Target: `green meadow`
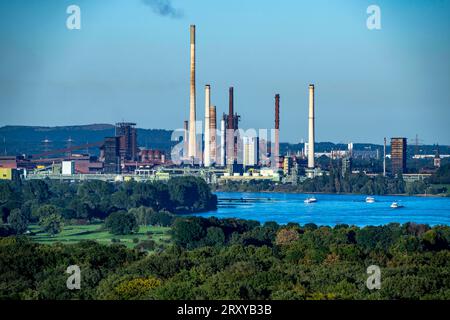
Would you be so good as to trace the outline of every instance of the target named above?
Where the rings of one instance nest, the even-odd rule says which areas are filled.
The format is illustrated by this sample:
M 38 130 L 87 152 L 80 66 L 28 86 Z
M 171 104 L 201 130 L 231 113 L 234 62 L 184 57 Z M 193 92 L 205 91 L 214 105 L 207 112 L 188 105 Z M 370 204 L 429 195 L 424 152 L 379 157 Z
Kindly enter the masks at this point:
M 38 225 L 32 225 L 28 228 L 32 233 L 31 238 L 38 243 L 49 244 L 59 242 L 68 244 L 78 242 L 82 240 L 94 240 L 102 244 L 110 244 L 119 239 L 119 243 L 126 245 L 129 249 L 135 247 L 137 244 L 134 239 L 138 239 L 140 242 L 144 240 L 151 240 L 155 241 L 157 246 L 167 244 L 170 240 L 169 232 L 170 228 L 166 227 L 150 226 L 142 226 L 139 228 L 139 232 L 128 235 L 113 235 L 108 231 L 103 229 L 103 224 L 92 224 L 88 225 L 65 225 L 62 232 L 56 235 L 52 236 L 42 231 Z

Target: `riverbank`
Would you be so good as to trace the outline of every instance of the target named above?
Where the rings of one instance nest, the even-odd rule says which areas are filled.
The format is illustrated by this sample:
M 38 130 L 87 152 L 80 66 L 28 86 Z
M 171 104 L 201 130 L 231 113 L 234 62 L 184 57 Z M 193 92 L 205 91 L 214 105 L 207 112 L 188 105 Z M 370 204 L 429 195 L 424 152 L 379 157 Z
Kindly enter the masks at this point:
M 409 194 L 405 193 L 399 194 L 384 194 L 380 195 L 374 194 L 349 193 L 342 193 L 344 192 L 339 193 L 319 192 L 304 192 L 288 190 L 271 190 L 249 191 L 229 191 L 218 188 L 213 190 L 214 193 L 231 193 L 235 192 L 248 193 L 259 193 L 263 194 L 272 193 L 276 193 L 281 194 L 285 193 L 290 194 L 302 194 L 306 195 L 311 194 L 317 195 L 322 194 L 347 195 L 364 196 L 389 196 L 412 197 L 418 197 L 439 198 L 446 198 L 450 197 L 450 194 Z

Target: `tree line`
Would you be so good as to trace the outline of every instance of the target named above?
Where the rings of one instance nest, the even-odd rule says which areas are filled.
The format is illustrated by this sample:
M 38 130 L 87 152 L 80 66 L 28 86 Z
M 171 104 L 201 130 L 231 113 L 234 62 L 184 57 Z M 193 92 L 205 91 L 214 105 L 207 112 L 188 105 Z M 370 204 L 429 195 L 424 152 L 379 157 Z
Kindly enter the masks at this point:
M 431 177 L 424 181 L 418 181 L 406 183 L 401 175 L 398 177 L 386 177 L 379 175 L 374 177 L 368 176 L 364 173 L 343 175 L 339 170 L 331 170 L 329 175 L 318 176 L 312 179 L 307 179 L 296 184 L 288 183 L 282 184 L 270 181 L 258 181 L 252 180 L 248 182 L 239 182 L 231 181 L 215 186 L 215 190 L 227 192 L 255 192 L 270 191 L 274 192 L 323 193 L 343 193 L 360 194 L 377 195 L 400 194 L 436 194 L 449 192 L 445 186 L 439 186 L 434 184 L 450 184 L 450 165 L 443 166 Z
M 203 179 L 190 176 L 173 178 L 166 182 L 137 182 L 111 183 L 97 180 L 74 183 L 46 180 L 14 181 L 0 181 L 0 212 L 1 216 L 0 235 L 4 235 L 12 233 L 20 234 L 27 230 L 28 223 L 39 223 L 43 230 L 52 234 L 60 232 L 64 220 L 71 222 L 102 220 L 102 221 L 113 214 L 124 222 L 127 215 L 122 213 L 131 211 L 137 220 L 143 214 L 145 219 L 156 218 L 166 221 L 171 213 L 191 213 L 217 209 L 217 197 L 211 193 L 209 187 Z M 140 207 L 147 209 L 136 211 Z
M 289 224 L 281 226 L 274 222 L 260 223 L 249 220 L 205 218 L 181 216 L 176 218 L 173 224 L 173 244 L 164 251 L 149 254 L 117 244 L 107 246 L 91 241 L 83 241 L 76 244 L 37 244 L 25 237 L 8 237 L 0 239 L 0 299 L 200 299 L 372 299 L 450 299 L 450 293 L 450 228 L 446 226 L 431 226 L 413 223 L 360 227 L 346 225 L 326 226 Z M 74 263 L 81 268 L 81 290 L 68 290 L 66 286 L 66 268 Z M 367 269 L 372 264 L 381 268 L 381 289 L 369 290 L 366 285 Z

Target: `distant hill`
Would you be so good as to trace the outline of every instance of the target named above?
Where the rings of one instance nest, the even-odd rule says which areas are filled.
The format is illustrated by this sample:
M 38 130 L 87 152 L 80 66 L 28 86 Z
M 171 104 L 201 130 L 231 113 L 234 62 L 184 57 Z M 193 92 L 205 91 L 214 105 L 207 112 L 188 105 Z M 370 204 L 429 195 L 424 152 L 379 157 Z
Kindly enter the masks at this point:
M 47 150 L 54 150 L 66 148 L 68 144 L 68 138 L 72 139 L 72 146 L 81 145 L 103 141 L 105 137 L 114 135 L 114 125 L 108 124 L 90 124 L 88 125 L 47 127 L 35 126 L 8 126 L 0 127 L 0 155 L 4 155 L 6 149 L 7 155 L 14 155 L 25 154 L 30 155 L 44 152 L 46 147 L 43 141 L 48 139 Z M 176 142 L 171 142 L 171 137 L 172 131 L 159 129 L 144 129 L 138 128 L 138 146 L 153 149 L 159 149 L 169 153 L 171 148 Z M 337 144 L 330 142 L 318 142 L 316 145 L 316 152 L 322 152 L 334 150 L 347 150 L 347 144 Z M 382 154 L 383 146 L 374 144 L 365 143 L 354 143 L 354 150 L 377 150 Z M 288 151 L 293 152 L 299 151 L 305 146 L 302 144 L 296 144 L 280 143 L 280 150 L 283 155 Z M 418 149 L 419 154 L 434 154 L 437 147 L 436 145 L 420 145 Z M 450 146 L 439 146 L 440 154 L 450 154 Z M 408 153 L 411 155 L 415 153 L 415 145 L 408 144 Z M 100 150 L 96 148 L 91 148 L 88 152 L 97 156 Z M 387 152 L 390 153 L 390 147 L 388 143 Z
M 8 155 L 33 154 L 44 152 L 46 148 L 49 150 L 54 150 L 66 148 L 70 138 L 72 146 L 82 145 L 92 143 L 103 141 L 105 137 L 112 136 L 115 134 L 114 125 L 108 124 L 88 124 L 90 125 L 67 126 L 48 127 L 32 126 L 8 126 L 0 127 L 0 154 L 3 155 L 6 151 Z M 174 143 L 170 140 L 172 132 L 168 130 L 152 129 L 142 129 L 138 128 L 138 145 L 142 147 L 165 150 L 169 151 Z M 88 151 L 92 154 L 99 154 L 99 148 L 93 148 Z M 49 140 L 45 144 L 44 140 Z

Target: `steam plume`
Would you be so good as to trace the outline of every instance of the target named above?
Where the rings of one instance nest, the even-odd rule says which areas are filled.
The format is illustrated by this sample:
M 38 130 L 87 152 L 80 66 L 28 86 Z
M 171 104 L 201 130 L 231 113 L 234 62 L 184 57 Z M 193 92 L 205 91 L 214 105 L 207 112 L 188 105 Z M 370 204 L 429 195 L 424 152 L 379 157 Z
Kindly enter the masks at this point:
M 159 15 L 168 17 L 173 18 L 180 18 L 183 16 L 183 12 L 173 7 L 171 3 L 171 0 L 142 0 L 143 3 L 148 6 L 151 7 L 154 12 Z

